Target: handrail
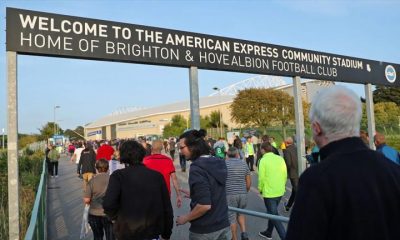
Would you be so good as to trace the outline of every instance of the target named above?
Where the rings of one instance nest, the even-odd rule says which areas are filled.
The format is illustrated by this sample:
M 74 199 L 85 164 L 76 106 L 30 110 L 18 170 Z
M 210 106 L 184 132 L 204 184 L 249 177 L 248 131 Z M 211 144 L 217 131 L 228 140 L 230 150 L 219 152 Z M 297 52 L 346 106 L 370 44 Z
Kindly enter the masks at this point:
M 259 212 L 254 211 L 250 210 L 237 208 L 233 207 L 228 207 L 229 210 L 247 215 L 263 218 L 280 221 L 283 222 L 289 222 L 289 218 L 287 217 L 275 215 Z
M 43 167 L 39 185 L 35 199 L 35 203 L 34 204 L 30 221 L 29 226 L 25 235 L 25 240 L 35 240 L 33 239 L 42 240 L 47 240 L 47 220 L 46 215 L 47 183 L 47 174 L 46 161 L 43 161 Z

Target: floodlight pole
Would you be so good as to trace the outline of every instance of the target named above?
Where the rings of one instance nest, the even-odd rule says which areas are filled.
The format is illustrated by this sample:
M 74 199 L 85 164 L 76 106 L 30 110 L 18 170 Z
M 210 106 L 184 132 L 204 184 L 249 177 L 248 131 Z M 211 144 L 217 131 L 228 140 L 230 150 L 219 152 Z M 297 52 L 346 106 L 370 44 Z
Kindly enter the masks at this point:
M 190 102 L 191 122 L 191 129 L 200 129 L 200 119 L 199 98 L 198 77 L 198 68 L 196 67 L 190 67 L 189 72 L 189 76 L 190 96 Z
M 222 104 L 221 97 L 221 89 L 217 87 L 214 87 L 213 90 L 218 91 L 219 97 L 219 102 L 220 106 L 219 109 L 220 107 L 219 112 L 219 123 L 220 133 L 220 137 L 223 137 L 223 130 L 222 119 L 222 115 L 221 102 Z
M 8 83 L 7 86 L 8 94 L 7 98 L 8 100 L 8 115 L 7 117 L 8 121 L 7 125 L 8 141 L 7 139 L 8 145 L 7 149 L 8 157 L 8 209 L 9 231 L 9 240 L 19 240 L 20 229 L 19 224 L 19 184 L 18 161 L 18 125 L 17 82 L 17 53 L 15 52 L 7 51 L 7 79 Z

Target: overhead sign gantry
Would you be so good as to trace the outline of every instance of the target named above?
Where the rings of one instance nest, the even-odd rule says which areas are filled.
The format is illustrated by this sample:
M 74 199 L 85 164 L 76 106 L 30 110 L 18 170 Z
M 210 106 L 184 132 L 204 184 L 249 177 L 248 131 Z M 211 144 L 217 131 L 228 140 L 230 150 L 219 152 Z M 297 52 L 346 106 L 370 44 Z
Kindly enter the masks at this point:
M 264 43 L 175 30 L 139 25 L 93 19 L 17 9 L 7 8 L 7 51 L 13 51 L 21 54 L 25 54 L 124 62 L 152 64 L 182 67 L 189 67 L 194 66 L 204 69 L 244 72 L 268 75 L 297 76 L 304 78 L 337 81 L 362 84 L 369 83 L 379 85 L 400 86 L 400 82 L 396 80 L 396 70 L 400 69 L 400 65 L 352 57 L 283 46 Z

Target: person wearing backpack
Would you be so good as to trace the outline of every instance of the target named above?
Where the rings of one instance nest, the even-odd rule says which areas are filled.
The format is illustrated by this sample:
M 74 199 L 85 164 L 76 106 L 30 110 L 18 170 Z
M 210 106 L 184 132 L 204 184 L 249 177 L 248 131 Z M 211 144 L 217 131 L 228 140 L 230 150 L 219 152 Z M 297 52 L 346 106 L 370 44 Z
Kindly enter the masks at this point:
M 50 174 L 52 178 L 57 177 L 58 177 L 58 160 L 60 159 L 60 155 L 59 153 L 53 145 L 50 145 L 49 148 L 50 150 L 47 156 L 48 156 L 49 162 L 49 166 Z

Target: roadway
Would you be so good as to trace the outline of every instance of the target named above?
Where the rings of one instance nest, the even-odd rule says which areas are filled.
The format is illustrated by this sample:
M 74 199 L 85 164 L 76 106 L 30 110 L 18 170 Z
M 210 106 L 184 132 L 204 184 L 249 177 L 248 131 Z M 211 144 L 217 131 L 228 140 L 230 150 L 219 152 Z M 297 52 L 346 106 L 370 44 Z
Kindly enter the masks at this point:
M 60 159 L 59 166 L 59 178 L 49 178 L 48 186 L 47 207 L 48 205 L 47 219 L 48 239 L 70 240 L 75 240 L 79 239 L 83 211 L 82 190 L 82 180 L 77 177 L 76 172 L 76 167 L 75 163 L 70 162 L 68 158 L 64 156 Z M 262 212 L 266 212 L 263 200 L 257 190 L 257 173 L 252 174 L 252 187 L 248 195 L 248 204 L 247 209 Z M 265 239 L 258 236 L 258 232 L 266 230 L 268 220 L 249 216 L 247 219 L 247 231 L 251 240 Z M 181 226 L 174 226 L 173 232 L 171 238 L 173 240 L 183 240 L 188 239 L 188 234 L 189 224 Z M 189 212 L 189 207 L 190 199 L 184 199 L 181 209 L 176 207 L 176 198 L 174 190 L 172 188 L 172 204 L 174 208 L 174 215 L 175 217 Z M 188 189 L 187 178 L 188 180 L 188 172 L 181 172 L 179 165 L 178 160 L 174 161 L 179 182 L 182 188 Z M 279 207 L 279 211 L 282 216 L 287 216 L 290 214 L 283 210 L 283 202 L 286 202 L 290 193 L 290 182 L 287 187 L 287 191 Z M 279 239 L 275 229 L 272 239 Z M 92 239 L 91 232 L 86 239 Z

